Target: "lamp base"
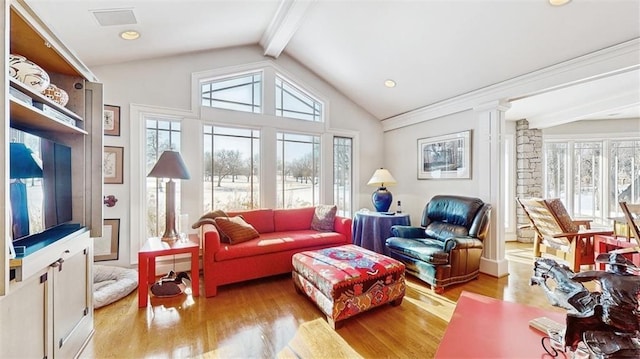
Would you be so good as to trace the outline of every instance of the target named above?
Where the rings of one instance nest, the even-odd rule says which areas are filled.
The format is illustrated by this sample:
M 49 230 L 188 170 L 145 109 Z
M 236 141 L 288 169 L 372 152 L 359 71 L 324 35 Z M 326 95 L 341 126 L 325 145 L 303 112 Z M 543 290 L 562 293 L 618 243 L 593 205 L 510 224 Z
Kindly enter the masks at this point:
M 384 187 L 379 187 L 372 195 L 372 201 L 375 208 L 377 212 L 387 212 L 391 205 L 393 198 L 391 193 Z
M 161 240 L 171 242 L 176 240 L 180 238 L 175 228 L 175 187 L 175 183 L 170 179 L 166 184 L 166 209 L 165 216 L 166 221 L 165 230 L 162 236 Z
M 162 241 L 167 242 L 174 242 L 179 239 L 180 239 L 180 236 L 178 234 L 172 235 L 165 233 L 161 238 Z

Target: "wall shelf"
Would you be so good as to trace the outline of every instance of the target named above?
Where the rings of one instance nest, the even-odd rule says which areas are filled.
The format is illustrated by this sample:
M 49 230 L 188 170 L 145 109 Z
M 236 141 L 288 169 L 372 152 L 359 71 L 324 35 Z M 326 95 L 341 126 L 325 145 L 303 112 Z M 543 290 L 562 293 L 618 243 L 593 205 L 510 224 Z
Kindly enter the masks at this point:
M 10 97 L 11 126 L 22 130 L 33 131 L 49 131 L 63 133 L 68 133 L 82 135 L 87 135 L 87 132 L 75 126 L 68 124 L 46 114 L 41 110 L 14 98 Z
M 83 118 L 77 114 L 63 106 L 51 100 L 47 97 L 35 91 L 21 82 L 13 78 L 10 78 L 10 86 L 28 95 L 33 99 L 43 103 L 55 109 L 65 115 L 77 121 L 83 121 Z

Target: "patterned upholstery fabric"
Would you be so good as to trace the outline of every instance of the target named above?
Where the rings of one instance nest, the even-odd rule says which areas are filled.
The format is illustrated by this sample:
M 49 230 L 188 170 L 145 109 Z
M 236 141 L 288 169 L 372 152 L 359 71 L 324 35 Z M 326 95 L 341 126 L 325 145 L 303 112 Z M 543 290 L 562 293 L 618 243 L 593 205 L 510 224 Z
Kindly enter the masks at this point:
M 259 237 L 260 236 L 253 226 L 245 222 L 241 215 L 236 217 L 219 217 L 215 218 L 215 225 L 222 234 L 229 238 L 230 244 L 235 244 L 251 240 Z
M 292 259 L 294 270 L 292 274 L 295 285 L 311 299 L 327 316 L 328 320 L 335 322 L 342 320 L 380 305 L 391 302 L 397 303 L 402 300 L 405 293 L 405 268 L 403 263 L 391 258 L 354 245 L 344 245 L 325 249 L 301 252 L 294 255 Z
M 335 217 L 337 210 L 337 206 L 323 205 L 319 205 L 315 207 L 315 212 L 311 224 L 311 229 L 319 231 L 334 231 L 334 223 Z
M 564 233 L 577 233 L 579 230 L 579 226 L 573 222 L 564 205 L 559 198 L 557 198 L 544 200 L 551 211 L 556 217 Z

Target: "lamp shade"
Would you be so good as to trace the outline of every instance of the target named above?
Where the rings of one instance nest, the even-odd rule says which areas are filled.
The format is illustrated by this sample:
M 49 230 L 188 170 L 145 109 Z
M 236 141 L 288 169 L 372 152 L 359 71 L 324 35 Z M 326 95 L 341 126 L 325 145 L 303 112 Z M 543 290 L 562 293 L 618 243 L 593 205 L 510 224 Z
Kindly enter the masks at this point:
M 395 185 L 397 182 L 388 170 L 383 168 L 381 168 L 376 170 L 371 178 L 367 184 L 368 185 L 375 185 L 380 187 L 384 187 L 388 185 Z
M 179 152 L 175 151 L 164 151 L 148 175 L 148 177 L 178 179 L 190 179 L 190 175 Z

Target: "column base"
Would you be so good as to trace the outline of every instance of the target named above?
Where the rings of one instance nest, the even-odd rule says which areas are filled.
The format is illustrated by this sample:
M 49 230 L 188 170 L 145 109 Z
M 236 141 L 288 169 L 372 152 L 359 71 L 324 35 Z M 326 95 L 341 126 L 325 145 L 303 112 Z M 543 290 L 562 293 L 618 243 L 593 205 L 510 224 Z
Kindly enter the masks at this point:
M 480 272 L 491 276 L 498 277 L 503 277 L 509 275 L 508 268 L 508 260 L 504 259 L 499 260 L 495 260 L 482 257 L 480 261 Z

